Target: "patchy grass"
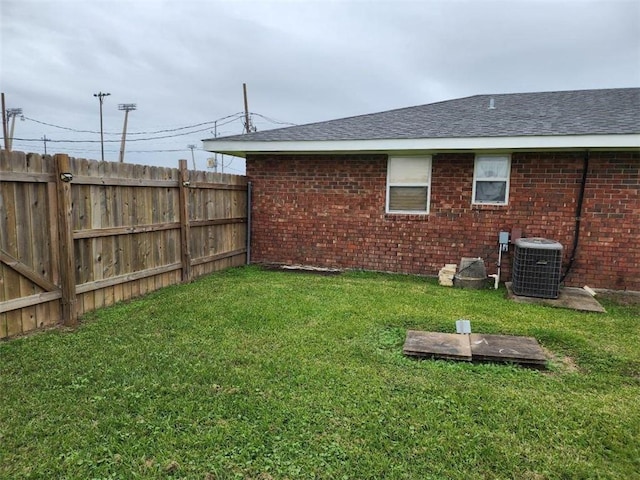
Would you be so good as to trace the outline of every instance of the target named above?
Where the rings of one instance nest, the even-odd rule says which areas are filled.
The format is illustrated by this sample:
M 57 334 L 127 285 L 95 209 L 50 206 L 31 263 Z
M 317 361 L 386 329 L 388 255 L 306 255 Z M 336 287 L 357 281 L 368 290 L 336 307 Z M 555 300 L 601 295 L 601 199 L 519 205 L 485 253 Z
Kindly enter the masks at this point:
M 229 270 L 185 286 L 170 287 L 140 299 L 95 312 L 74 332 L 52 331 L 0 344 L 0 478 L 130 479 L 135 478 L 251 479 L 471 479 L 640 478 L 640 306 L 606 303 L 608 314 L 588 314 L 506 301 L 502 291 L 451 290 L 417 277 L 359 273 L 331 277 L 265 271 L 254 267 Z M 503 365 L 411 360 L 401 354 L 406 328 L 454 332 L 456 318 L 470 318 L 475 332 L 535 336 L 553 356 L 549 373 Z

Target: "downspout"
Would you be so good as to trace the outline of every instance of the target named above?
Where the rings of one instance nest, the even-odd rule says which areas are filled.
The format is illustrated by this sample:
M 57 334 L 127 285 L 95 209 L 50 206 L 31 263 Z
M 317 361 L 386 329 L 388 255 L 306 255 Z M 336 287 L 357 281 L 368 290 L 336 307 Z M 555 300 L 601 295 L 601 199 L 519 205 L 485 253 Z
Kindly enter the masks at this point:
M 246 263 L 248 266 L 251 262 L 251 232 L 252 210 L 252 182 L 248 181 L 247 184 L 247 213 L 246 252 Z
M 570 259 L 564 273 L 560 279 L 560 283 L 563 283 L 565 279 L 570 272 L 575 260 L 579 243 L 581 220 L 584 196 L 586 186 L 589 164 L 590 152 L 587 150 L 584 157 L 583 162 L 582 178 L 580 188 L 576 209 L 573 245 Z

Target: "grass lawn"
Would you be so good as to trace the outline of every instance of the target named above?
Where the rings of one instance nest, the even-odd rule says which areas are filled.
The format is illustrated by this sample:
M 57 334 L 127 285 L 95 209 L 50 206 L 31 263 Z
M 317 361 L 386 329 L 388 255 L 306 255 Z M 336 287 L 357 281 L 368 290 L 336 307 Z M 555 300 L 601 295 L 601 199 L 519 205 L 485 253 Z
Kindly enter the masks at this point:
M 531 479 L 640 479 L 640 306 L 605 303 L 608 314 L 589 314 L 505 301 L 503 291 L 450 290 L 419 277 L 354 272 L 336 276 L 274 272 L 248 267 L 233 269 L 89 314 L 75 332 L 55 330 L 0 344 L 0 478 L 77 479 L 179 478 L 198 479 Z M 412 360 L 401 355 L 406 329 L 453 332 L 458 318 L 470 318 L 474 332 L 534 336 L 554 357 L 547 373 L 505 365 Z

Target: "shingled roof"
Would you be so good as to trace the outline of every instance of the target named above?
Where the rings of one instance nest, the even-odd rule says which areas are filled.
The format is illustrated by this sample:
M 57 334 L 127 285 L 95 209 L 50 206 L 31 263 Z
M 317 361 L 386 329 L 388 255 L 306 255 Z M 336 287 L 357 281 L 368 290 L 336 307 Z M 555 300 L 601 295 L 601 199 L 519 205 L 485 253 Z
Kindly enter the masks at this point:
M 224 144 L 227 151 L 238 141 L 245 146 L 253 144 L 267 145 L 271 142 L 329 142 L 421 139 L 449 139 L 545 136 L 606 135 L 640 134 L 640 88 L 609 89 L 485 95 L 480 95 L 376 113 L 272 130 L 205 140 L 205 149 L 216 151 L 219 144 Z

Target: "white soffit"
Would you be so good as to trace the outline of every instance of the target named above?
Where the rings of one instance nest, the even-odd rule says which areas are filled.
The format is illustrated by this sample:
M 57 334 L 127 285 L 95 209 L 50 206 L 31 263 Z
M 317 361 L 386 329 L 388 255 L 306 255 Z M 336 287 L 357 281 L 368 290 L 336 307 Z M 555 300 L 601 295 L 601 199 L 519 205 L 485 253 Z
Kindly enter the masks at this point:
M 203 140 L 203 150 L 208 151 L 229 154 L 243 157 L 248 153 L 312 153 L 335 152 L 380 152 L 417 150 L 421 151 L 482 150 L 513 150 L 598 149 L 640 149 L 640 134 L 623 134 L 619 135 L 587 135 L 551 136 L 482 137 L 444 138 L 352 140 L 301 141 L 245 141 Z

